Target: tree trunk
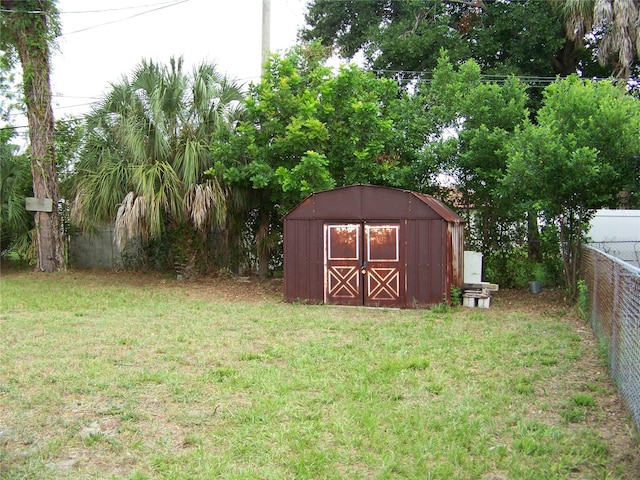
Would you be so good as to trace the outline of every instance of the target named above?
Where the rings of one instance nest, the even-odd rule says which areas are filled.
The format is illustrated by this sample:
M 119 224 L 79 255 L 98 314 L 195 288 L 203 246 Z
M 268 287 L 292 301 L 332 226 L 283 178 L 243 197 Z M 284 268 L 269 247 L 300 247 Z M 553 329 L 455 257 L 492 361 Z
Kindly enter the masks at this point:
M 40 33 L 46 31 L 47 15 L 32 15 L 34 18 L 32 28 L 25 27 L 15 30 L 15 44 L 22 65 L 24 90 L 29 127 L 31 166 L 33 177 L 33 189 L 35 198 L 47 198 L 52 200 L 53 206 L 52 212 L 35 212 L 35 243 L 37 255 L 36 271 L 49 272 L 64 270 L 66 266 L 58 206 L 59 200 L 55 151 L 55 126 L 51 101 L 49 51 L 46 35 Z
M 269 277 L 269 266 L 270 256 L 269 233 L 271 217 L 269 211 L 261 209 L 258 214 L 258 227 L 256 237 L 256 243 L 258 262 L 258 277 L 262 279 Z
M 566 285 L 570 300 L 576 301 L 577 296 L 577 267 L 580 244 L 576 239 L 573 229 L 574 223 L 572 216 L 569 214 L 565 217 L 559 215 L 559 235 Z
M 577 57 L 578 51 L 574 41 L 566 40 L 563 46 L 551 59 L 554 70 L 558 76 L 565 77 L 577 72 Z
M 540 263 L 542 260 L 541 241 L 539 227 L 538 228 L 537 211 L 535 210 L 530 210 L 527 214 L 527 234 L 528 254 L 528 258 L 533 261 Z

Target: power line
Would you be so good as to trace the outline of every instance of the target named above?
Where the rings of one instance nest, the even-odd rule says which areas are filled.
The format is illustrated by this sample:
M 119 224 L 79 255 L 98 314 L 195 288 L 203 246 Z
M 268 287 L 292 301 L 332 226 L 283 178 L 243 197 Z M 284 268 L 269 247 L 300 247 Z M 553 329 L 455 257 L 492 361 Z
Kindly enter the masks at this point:
M 4 131 L 7 130 L 12 130 L 27 129 L 30 127 L 27 125 L 23 125 L 19 126 L 14 126 L 0 127 L 0 130 Z
M 523 74 L 479 74 L 481 82 L 489 83 L 504 84 L 509 78 L 514 78 L 524 83 L 533 84 L 532 87 L 537 88 L 542 88 L 553 83 L 561 77 L 557 76 L 527 75 Z M 388 74 L 401 77 L 394 79 L 401 84 L 407 84 L 419 81 L 429 84 L 433 81 L 433 70 L 421 70 L 423 71 L 410 70 L 372 69 L 371 72 L 381 75 Z M 611 80 L 611 77 L 583 77 L 582 80 L 600 81 Z M 638 83 L 640 79 L 635 77 L 631 77 L 625 80 L 630 83 Z
M 93 102 L 90 103 L 86 103 L 71 105 L 62 106 L 54 107 L 54 110 L 58 110 L 69 109 L 79 107 L 95 105 L 94 104 Z
M 175 0 L 150 4 L 132 6 L 116 8 L 97 10 L 66 11 L 58 12 L 61 14 L 74 14 L 97 13 L 102 13 L 120 11 L 136 9 L 143 8 L 164 6 L 171 6 L 175 3 Z
M 59 15 L 68 14 L 75 14 L 98 13 L 104 13 L 138 9 L 143 8 L 162 6 L 172 6 L 172 4 L 177 3 L 173 0 L 171 1 L 154 3 L 150 4 L 131 6 L 107 9 L 95 10 L 64 11 L 59 11 Z M 5 9 L 0 9 L 0 12 L 5 13 L 13 13 L 17 12 L 21 13 L 47 15 L 51 14 L 51 12 L 42 10 L 21 11 Z
M 72 99 L 70 98 L 76 99 L 97 100 L 98 100 L 102 97 L 92 96 L 80 96 L 68 95 L 58 94 L 54 94 L 53 93 L 52 98 L 65 98 Z
M 189 1 L 191 0 L 181 0 L 177 1 L 157 3 L 148 5 L 125 7 L 114 9 L 110 9 L 91 11 L 63 12 L 59 12 L 60 14 L 73 13 L 100 13 L 126 10 L 133 9 L 145 8 L 149 6 L 154 6 L 154 8 L 115 20 L 98 24 L 62 34 L 60 37 L 64 37 L 70 35 L 117 23 L 137 17 L 160 10 L 178 5 Z M 22 13 L 46 15 L 52 13 L 51 12 L 39 10 L 20 12 L 15 10 L 0 9 L 0 12 L 7 13 Z
M 150 13 L 156 11 L 175 6 L 184 3 L 188 2 L 190 0 L 181 0 L 172 3 L 138 13 L 130 16 L 96 25 L 91 26 L 70 32 L 64 33 L 62 37 L 86 31 L 100 27 L 121 22 L 127 20 Z
M 547 81 L 552 83 L 558 78 L 555 76 L 550 76 L 528 75 L 522 74 L 518 75 L 514 74 L 480 74 L 480 78 L 491 80 L 503 80 L 509 78 L 517 78 L 522 80 L 535 81 Z M 379 73 L 410 75 L 414 77 L 422 77 L 426 75 L 433 75 L 434 71 L 430 70 L 402 70 L 380 69 L 373 69 L 372 72 Z

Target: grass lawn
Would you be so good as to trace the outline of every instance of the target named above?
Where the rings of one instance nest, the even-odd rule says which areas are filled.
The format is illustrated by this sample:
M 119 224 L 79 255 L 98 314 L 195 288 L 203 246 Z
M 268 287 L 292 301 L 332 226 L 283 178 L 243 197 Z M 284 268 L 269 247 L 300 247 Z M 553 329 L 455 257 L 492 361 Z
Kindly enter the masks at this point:
M 588 326 L 549 291 L 536 295 L 498 291 L 490 309 L 444 308 L 400 311 L 283 304 L 278 283 L 207 279 L 179 282 L 167 276 L 85 272 L 49 275 L 10 271 L 0 277 L 0 479 L 8 479 L 487 479 L 640 479 L 639 440 L 612 386 Z

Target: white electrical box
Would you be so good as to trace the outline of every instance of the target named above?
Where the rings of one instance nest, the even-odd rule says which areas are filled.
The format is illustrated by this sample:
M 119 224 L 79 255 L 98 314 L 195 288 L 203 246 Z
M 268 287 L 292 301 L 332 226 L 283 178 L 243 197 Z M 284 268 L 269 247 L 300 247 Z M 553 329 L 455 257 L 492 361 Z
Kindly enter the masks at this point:
M 468 251 L 464 251 L 464 275 L 463 279 L 465 284 L 477 284 L 482 282 L 482 264 L 483 256 L 481 252 Z

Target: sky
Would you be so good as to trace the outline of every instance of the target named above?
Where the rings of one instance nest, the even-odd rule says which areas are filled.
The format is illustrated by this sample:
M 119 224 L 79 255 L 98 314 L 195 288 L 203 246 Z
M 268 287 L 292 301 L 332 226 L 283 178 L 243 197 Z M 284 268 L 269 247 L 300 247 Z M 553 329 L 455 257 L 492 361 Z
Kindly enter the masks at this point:
M 167 65 L 171 57 L 183 56 L 189 72 L 191 67 L 206 60 L 215 63 L 220 72 L 245 84 L 258 81 L 261 69 L 262 27 L 262 0 L 58 0 L 57 4 L 61 13 L 62 35 L 58 40 L 59 47 L 52 57 L 52 85 L 54 112 L 56 118 L 87 113 L 91 104 L 108 91 L 111 83 L 116 83 L 125 75 L 129 76 L 144 57 Z M 271 25 L 270 46 L 272 52 L 282 53 L 296 43 L 297 32 L 303 24 L 307 0 L 271 0 Z

